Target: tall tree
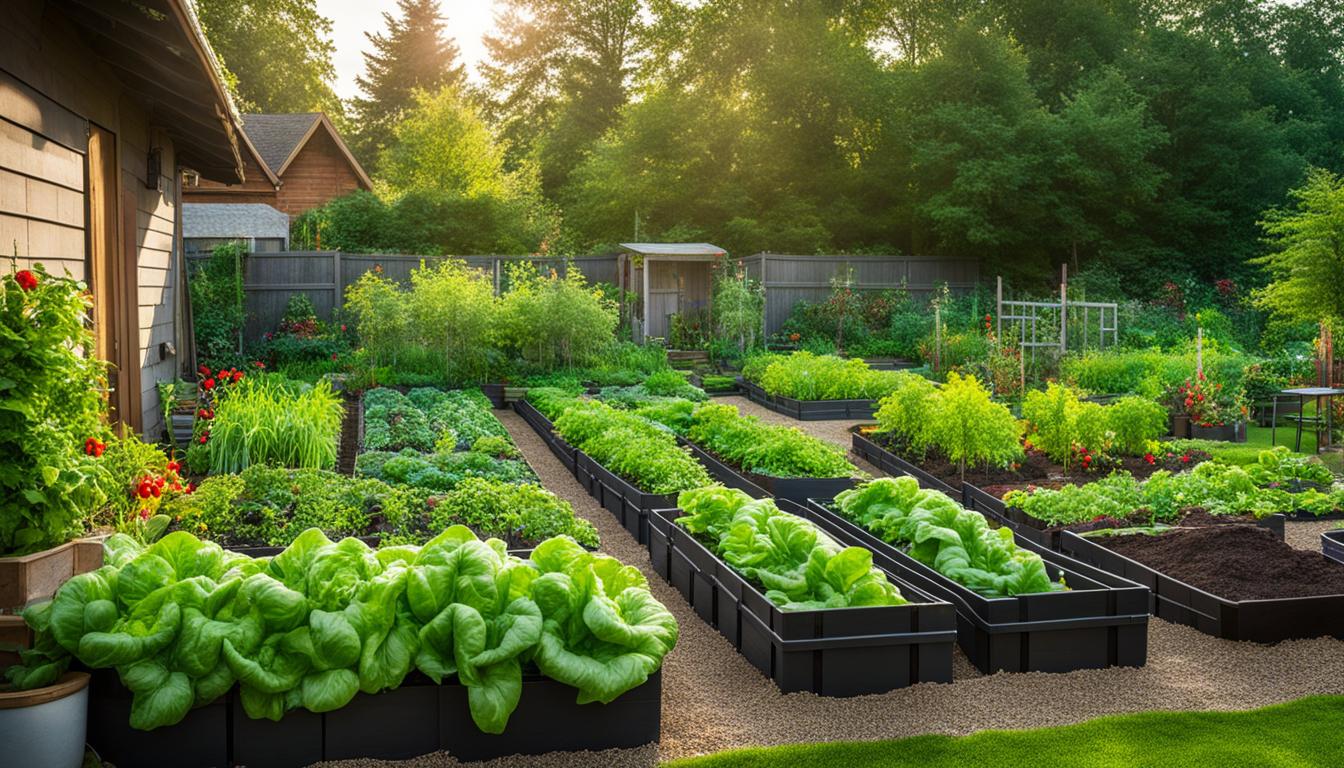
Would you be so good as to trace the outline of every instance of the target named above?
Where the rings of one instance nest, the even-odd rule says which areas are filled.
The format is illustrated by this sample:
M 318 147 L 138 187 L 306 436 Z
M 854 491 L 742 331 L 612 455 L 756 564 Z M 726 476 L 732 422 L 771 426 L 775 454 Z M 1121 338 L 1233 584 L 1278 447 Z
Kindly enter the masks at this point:
M 364 52 L 366 73 L 356 79 L 363 94 L 352 101 L 356 120 L 355 149 L 364 165 L 375 167 L 380 155 L 392 141 L 395 126 L 416 103 L 415 90 L 437 93 L 444 86 L 459 87 L 465 85 L 465 69 L 458 60 L 459 51 L 454 39 L 444 36 L 444 23 L 437 0 L 398 0 L 398 15 L 383 13 L 386 30 L 383 34 L 365 32 L 373 50 Z
M 501 127 L 503 137 L 511 146 L 514 165 L 530 156 L 536 159 L 544 189 L 551 193 L 561 188 L 593 143 L 615 124 L 621 107 L 627 103 L 629 83 L 641 50 L 642 0 L 508 0 L 496 17 L 499 34 L 484 39 L 491 58 L 481 71 L 496 100 L 491 104 L 491 115 Z
M 1290 192 L 1294 206 L 1267 211 L 1261 225 L 1273 248 L 1272 252 L 1254 260 L 1265 267 L 1275 281 L 1256 293 L 1256 300 L 1262 307 L 1290 319 L 1309 322 L 1328 321 L 1337 327 L 1344 319 L 1344 180 L 1322 169 L 1311 169 L 1304 184 Z
M 275 113 L 323 111 L 340 121 L 344 109 L 331 86 L 335 75 L 331 58 L 334 48 L 329 39 L 332 23 L 317 11 L 315 0 L 196 0 L 197 13 L 208 40 L 229 75 L 228 81 L 241 111 Z

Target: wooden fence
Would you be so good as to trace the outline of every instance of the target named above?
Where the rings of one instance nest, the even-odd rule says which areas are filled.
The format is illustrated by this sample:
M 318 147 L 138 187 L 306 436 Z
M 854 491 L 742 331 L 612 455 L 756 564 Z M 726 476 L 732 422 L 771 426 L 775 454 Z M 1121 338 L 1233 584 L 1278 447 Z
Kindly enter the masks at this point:
M 908 256 L 869 256 L 791 255 L 760 253 L 743 259 L 748 278 L 759 281 L 765 292 L 764 325 L 767 336 L 777 332 L 799 301 L 820 302 L 829 298 L 835 280 L 849 278 L 851 288 L 858 291 L 892 290 L 903 287 L 913 295 L 926 295 L 944 283 L 955 293 L 974 289 L 979 280 L 979 265 L 977 260 Z
M 244 258 L 243 277 L 247 318 L 244 334 L 247 341 L 255 341 L 276 328 L 282 318 L 291 293 L 304 293 L 310 298 L 320 319 L 331 320 L 343 303 L 346 288 L 370 270 L 381 268 L 383 276 L 408 286 L 412 270 L 424 263 L 430 265 L 448 258 L 459 258 L 491 275 L 497 292 L 507 286 L 509 264 L 531 263 L 538 269 L 552 268 L 563 276 L 569 262 L 578 268 L 590 283 L 617 283 L 617 258 L 614 254 L 563 258 L 491 255 L 459 257 L 432 257 L 398 254 L 370 254 L 333 251 L 292 251 L 272 253 L 251 253 Z M 209 258 L 209 254 L 188 257 L 189 264 Z

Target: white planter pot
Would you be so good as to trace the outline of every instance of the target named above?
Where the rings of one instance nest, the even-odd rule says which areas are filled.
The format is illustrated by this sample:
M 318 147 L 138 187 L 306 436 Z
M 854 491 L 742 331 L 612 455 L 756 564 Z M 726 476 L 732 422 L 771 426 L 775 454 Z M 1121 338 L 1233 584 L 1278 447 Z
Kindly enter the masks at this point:
M 23 766 L 46 766 L 50 768 L 80 768 L 84 757 L 86 735 L 89 674 L 81 672 L 67 672 L 58 682 L 48 687 L 25 691 L 0 691 L 0 752 L 6 765 Z

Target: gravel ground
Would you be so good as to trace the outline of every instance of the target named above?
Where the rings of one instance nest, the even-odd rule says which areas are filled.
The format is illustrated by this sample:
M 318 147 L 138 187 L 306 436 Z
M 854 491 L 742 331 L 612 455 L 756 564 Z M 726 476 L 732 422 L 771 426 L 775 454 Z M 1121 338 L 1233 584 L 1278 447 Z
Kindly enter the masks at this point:
M 493 768 L 564 768 L 595 765 L 646 766 L 665 760 L 742 747 L 784 743 L 892 738 L 927 733 L 963 734 L 990 728 L 1026 728 L 1067 724 L 1109 714 L 1154 710 L 1230 710 L 1254 708 L 1317 694 L 1344 694 L 1344 642 L 1331 639 L 1291 641 L 1272 646 L 1220 640 L 1155 618 L 1150 622 L 1148 665 L 1142 668 L 1118 668 L 1058 674 L 1041 673 L 980 675 L 958 649 L 954 657 L 954 684 L 921 684 L 884 694 L 833 700 L 805 693 L 784 695 L 695 614 L 678 593 L 651 570 L 647 554 L 612 517 L 589 497 L 528 426 L 512 412 L 497 413 L 546 487 L 572 503 L 577 513 L 592 521 L 601 533 L 603 550 L 646 571 L 652 591 L 676 616 L 681 626 L 680 642 L 664 663 L 662 742 L 656 747 L 595 753 L 558 753 L 534 758 L 514 757 L 481 764 Z M 759 407 L 740 397 L 724 399 L 768 422 L 794 424 L 819 437 L 848 447 L 848 422 L 798 422 Z M 370 768 L 374 766 L 452 766 L 457 762 L 441 753 L 405 762 L 351 761 L 323 764 L 335 768 Z M 1290 539 L 1303 548 L 1318 534 L 1305 529 L 1330 523 L 1290 524 Z

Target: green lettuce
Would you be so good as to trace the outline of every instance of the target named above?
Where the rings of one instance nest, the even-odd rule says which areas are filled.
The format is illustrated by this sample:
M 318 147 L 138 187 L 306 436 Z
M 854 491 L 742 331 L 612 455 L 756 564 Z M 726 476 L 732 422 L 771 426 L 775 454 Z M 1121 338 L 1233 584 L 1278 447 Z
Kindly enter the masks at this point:
M 740 490 L 712 486 L 681 493 L 677 501 L 684 514 L 676 522 L 701 540 L 724 561 L 764 589 L 766 597 L 785 610 L 807 610 L 839 607 L 901 605 L 907 602 L 883 573 L 872 566 L 872 552 L 860 547 L 842 547 L 808 520 L 780 511 L 770 498 L 755 500 Z
M 1011 530 L 1004 528 L 992 529 L 981 513 L 966 509 L 941 492 L 920 488 L 917 481 L 910 477 L 878 479 L 836 495 L 835 504 L 841 514 L 888 542 L 902 547 L 911 557 L 987 598 L 1061 590 L 1065 586 L 1051 581 L 1040 556 L 1015 544 Z
M 355 538 L 332 543 L 319 529 L 306 530 L 274 558 L 247 558 L 178 531 L 147 547 L 119 534 L 108 540 L 105 566 L 67 581 L 51 601 L 32 605 L 24 613 L 37 641 L 6 674 L 19 689 L 51 684 L 74 659 L 91 668 L 114 668 L 133 695 L 130 724 L 145 731 L 179 722 L 192 708 L 217 699 L 236 685 L 247 716 L 277 720 L 296 708 L 322 713 L 346 706 L 356 695 L 397 688 L 414 668 L 438 682 L 453 678 L 467 687 L 472 718 L 483 732 L 502 733 L 520 698 L 525 664 L 577 689 L 578 703 L 607 702 L 643 683 L 677 642 L 677 623 L 652 595 L 639 571 L 564 538 L 547 539 L 527 560 L 509 554 L 501 540 L 480 540 L 467 528 L 455 525 L 421 547 L 399 546 L 376 551 Z

